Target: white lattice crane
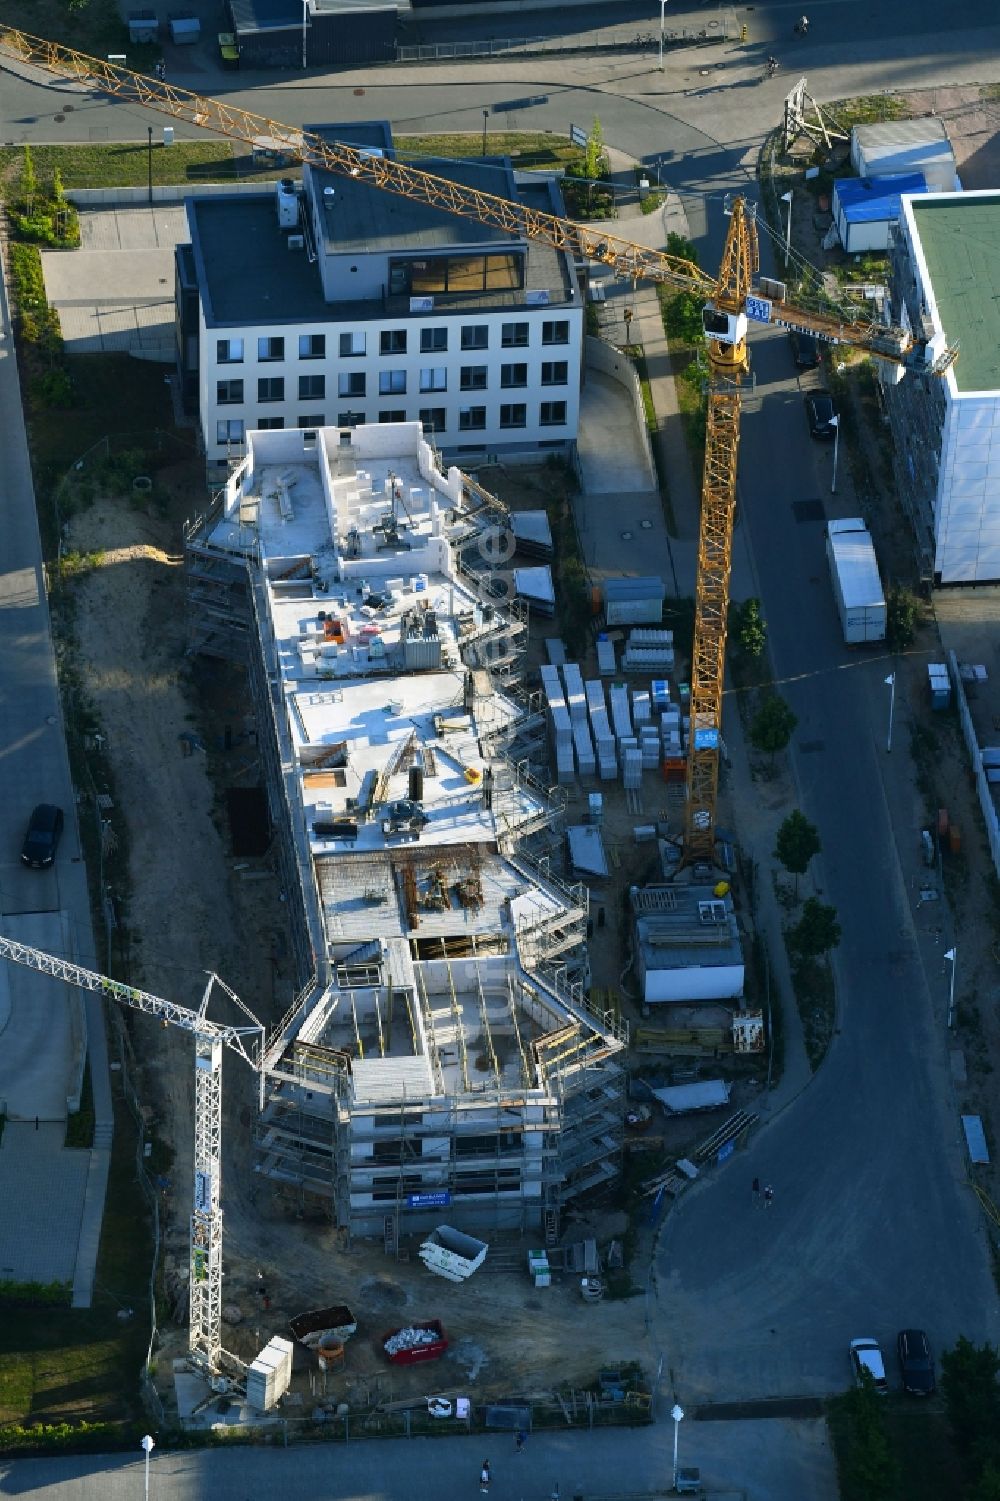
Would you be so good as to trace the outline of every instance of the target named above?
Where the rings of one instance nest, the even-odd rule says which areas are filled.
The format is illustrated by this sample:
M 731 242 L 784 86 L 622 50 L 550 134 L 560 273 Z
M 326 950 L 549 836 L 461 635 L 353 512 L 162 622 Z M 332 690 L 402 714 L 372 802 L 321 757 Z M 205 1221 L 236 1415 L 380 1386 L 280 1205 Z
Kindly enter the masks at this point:
M 190 1226 L 189 1271 L 189 1359 L 209 1377 L 227 1368 L 241 1375 L 244 1364 L 221 1347 L 222 1263 L 221 1154 L 222 1120 L 221 1075 L 223 1045 L 233 1049 L 257 1074 L 263 1089 L 262 1059 L 265 1028 L 232 990 L 215 974 L 211 972 L 198 1010 L 189 1009 L 1 935 L 0 958 L 113 1000 L 191 1033 L 195 1043 L 195 1122 L 193 1198 Z M 228 1026 L 208 1020 L 206 1013 L 213 985 L 217 983 L 252 1024 L 248 1026 Z

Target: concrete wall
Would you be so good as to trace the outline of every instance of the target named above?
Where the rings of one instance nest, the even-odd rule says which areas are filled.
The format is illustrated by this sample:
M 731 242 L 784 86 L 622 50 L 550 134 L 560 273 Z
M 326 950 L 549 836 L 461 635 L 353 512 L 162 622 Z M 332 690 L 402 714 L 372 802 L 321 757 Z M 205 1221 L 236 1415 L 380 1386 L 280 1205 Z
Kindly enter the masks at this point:
M 649 474 L 649 485 L 651 489 L 658 489 L 658 483 L 650 436 L 643 405 L 640 379 L 631 361 L 615 347 L 596 337 L 588 335 L 584 341 L 584 358 L 586 367 L 598 371 L 619 383 L 632 397 L 640 442 Z
M 247 194 L 259 196 L 267 185 L 258 180 L 252 183 L 184 184 L 152 187 L 152 204 L 179 203 L 189 198 Z M 99 189 L 68 189 L 65 197 L 79 208 L 94 208 L 102 206 L 145 207 L 150 201 L 148 187 L 110 187 Z

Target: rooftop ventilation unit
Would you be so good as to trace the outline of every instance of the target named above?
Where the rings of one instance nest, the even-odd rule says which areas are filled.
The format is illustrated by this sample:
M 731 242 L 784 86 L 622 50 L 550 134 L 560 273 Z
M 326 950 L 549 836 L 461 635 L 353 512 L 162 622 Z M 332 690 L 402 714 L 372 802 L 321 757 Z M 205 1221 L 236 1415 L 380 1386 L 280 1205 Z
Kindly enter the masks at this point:
M 290 234 L 287 239 L 287 246 L 289 250 L 302 250 L 305 246 L 305 237 L 301 234 Z
M 283 229 L 293 229 L 298 225 L 299 207 L 294 181 L 289 178 L 281 178 L 276 185 L 276 204 L 279 227 Z
M 323 202 L 324 206 L 328 211 L 333 209 L 336 196 L 336 190 L 331 185 L 323 188 Z
M 700 922 L 704 924 L 714 924 L 725 923 L 727 916 L 727 911 L 725 902 L 718 900 L 700 901 L 698 905 Z

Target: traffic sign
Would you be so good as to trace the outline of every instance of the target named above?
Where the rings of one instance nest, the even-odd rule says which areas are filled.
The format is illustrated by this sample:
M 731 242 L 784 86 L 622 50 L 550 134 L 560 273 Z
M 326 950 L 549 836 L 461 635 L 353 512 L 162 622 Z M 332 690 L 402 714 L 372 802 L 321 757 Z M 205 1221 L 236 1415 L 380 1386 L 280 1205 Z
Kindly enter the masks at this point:
M 771 322 L 772 304 L 768 299 L 755 296 L 747 296 L 745 306 L 745 311 L 748 319 L 766 324 Z

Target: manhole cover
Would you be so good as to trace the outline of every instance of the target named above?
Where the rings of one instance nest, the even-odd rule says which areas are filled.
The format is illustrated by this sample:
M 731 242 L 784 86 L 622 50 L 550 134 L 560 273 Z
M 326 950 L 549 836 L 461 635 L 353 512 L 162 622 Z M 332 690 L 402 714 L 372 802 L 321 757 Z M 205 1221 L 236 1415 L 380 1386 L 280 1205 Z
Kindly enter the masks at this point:
M 620 533 L 620 539 L 628 541 L 633 539 L 633 532 L 629 530 L 625 530 Z
M 646 519 L 641 521 L 640 524 L 641 529 L 648 530 L 652 529 L 653 524 L 650 520 Z
M 54 119 L 55 123 L 63 123 L 65 119 L 64 114 L 55 114 Z

